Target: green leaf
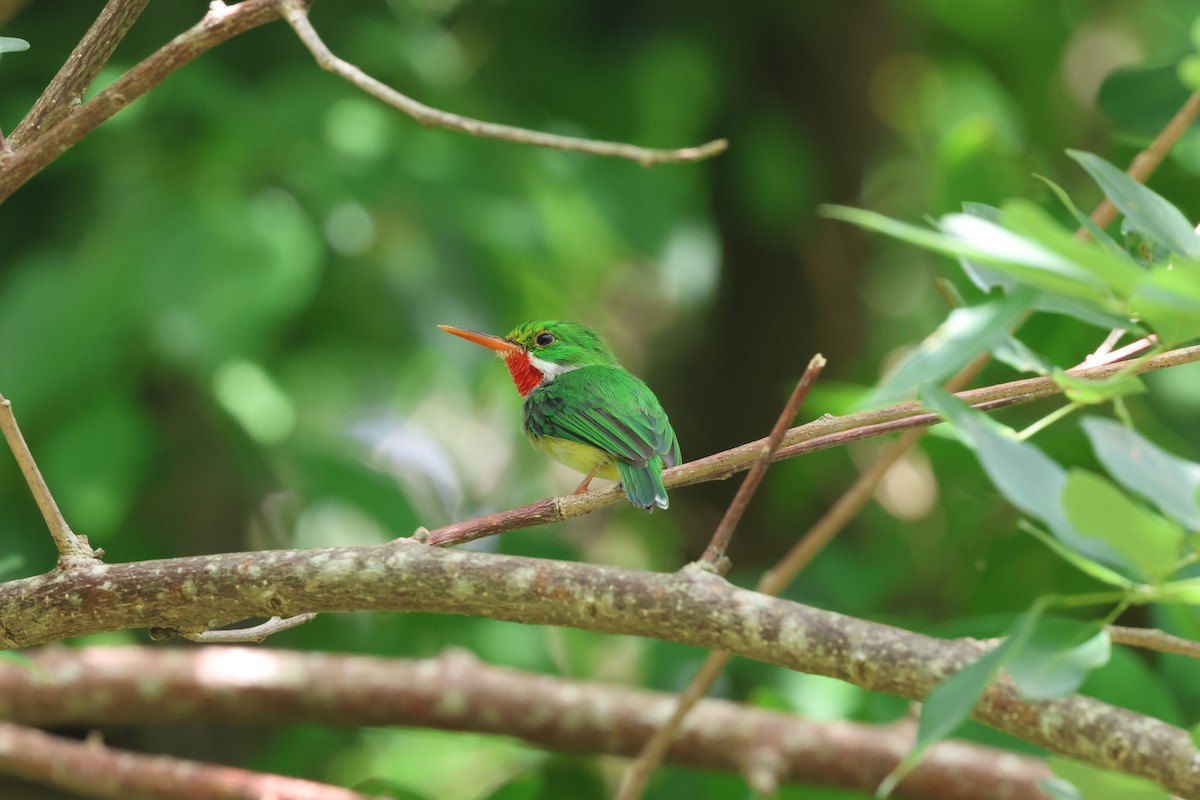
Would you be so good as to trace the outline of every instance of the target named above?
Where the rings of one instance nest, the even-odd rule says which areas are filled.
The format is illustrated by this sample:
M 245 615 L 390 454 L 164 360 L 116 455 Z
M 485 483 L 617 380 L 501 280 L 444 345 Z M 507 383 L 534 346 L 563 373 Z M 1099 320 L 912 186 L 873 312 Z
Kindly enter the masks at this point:
M 945 321 L 896 367 L 864 401 L 864 405 L 882 405 L 893 401 L 923 383 L 940 382 L 954 373 L 978 353 L 990 348 L 1004 337 L 1008 329 L 1025 311 L 1032 296 L 1031 290 L 1021 289 L 1006 297 L 977 306 L 954 309 Z
M 1200 257 L 1200 238 L 1182 212 L 1172 204 L 1099 156 L 1082 151 L 1068 150 L 1068 154 L 1084 167 L 1118 209 L 1146 234 L 1174 252 L 1194 258 Z
M 1138 289 L 1130 299 L 1129 304 L 1130 310 L 1145 319 L 1154 329 L 1165 346 L 1185 342 L 1200 336 L 1200 263 L 1177 258 L 1170 269 L 1155 269 L 1145 273 Z
M 1102 245 L 1115 254 L 1128 260 L 1129 256 L 1126 250 L 1075 205 L 1065 190 L 1049 179 L 1043 176 L 1034 174 L 1034 177 L 1044 182 L 1056 196 L 1080 226 L 1088 232 L 1092 240 Z
M 972 282 L 985 293 L 989 293 L 993 288 L 1000 287 L 1007 291 L 1018 285 L 1017 281 L 990 268 L 960 256 L 959 261 L 964 272 Z M 963 202 L 963 213 L 998 224 L 1001 218 L 1001 212 L 999 208 L 985 204 L 972 202 Z
M 1176 568 L 1183 551 L 1184 539 L 1182 529 L 1176 524 L 1136 504 L 1105 478 L 1083 470 L 1071 469 L 1062 492 L 1062 500 L 1068 517 L 1075 528 L 1086 535 L 1105 541 L 1136 566 L 1142 575 L 1157 582 Z
M 1108 635 L 1101 625 L 1065 619 L 1041 619 L 1029 638 L 1014 656 L 1006 669 L 1016 682 L 1023 697 L 1032 700 L 1052 699 L 1065 696 L 1077 690 L 1090 671 L 1107 663 L 1111 653 L 1111 645 Z
M 1130 331 L 1142 331 L 1141 327 L 1130 320 L 1127 314 L 1114 312 L 1079 299 L 1043 292 L 1033 301 L 1035 310 L 1047 313 L 1066 315 L 1103 329 L 1121 328 Z
M 1134 430 L 1113 421 L 1097 417 L 1086 417 L 1081 424 L 1090 441 L 1097 458 L 1107 471 L 1126 488 L 1148 499 L 1166 515 L 1190 530 L 1200 531 L 1200 502 L 1196 499 L 1200 491 L 1200 465 L 1166 452 Z
M 1110 311 L 1116 308 L 1104 285 L 1086 270 L 1038 244 L 986 220 L 967 214 L 949 214 L 939 220 L 941 232 L 931 230 L 895 220 L 873 212 L 840 206 L 824 205 L 820 211 L 827 217 L 841 220 L 900 239 L 932 251 L 980 262 L 1021 282 L 1057 293 L 1088 300 Z
M 1027 521 L 1022 521 L 1018 526 L 1032 535 L 1073 566 L 1088 575 L 1104 583 L 1124 589 L 1133 589 L 1134 583 L 1130 579 L 1099 563 L 1077 553 L 1064 545 L 1050 534 L 1038 528 Z
M 1007 333 L 991 346 L 991 351 L 994 358 L 1020 372 L 1031 372 L 1041 375 L 1047 374 L 1056 368 L 1021 341 L 1011 334 Z
M 957 399 L 937 387 L 924 386 L 919 393 L 925 405 L 951 423 L 974 451 L 995 487 L 1018 509 L 1045 522 L 1055 537 L 1067 547 L 1084 557 L 1123 571 L 1134 569 L 1135 565 L 1107 542 L 1082 534 L 1073 527 L 1063 509 L 1061 494 L 1067 480 L 1065 470 L 1033 445 L 1020 441 L 1012 431 L 984 415 L 971 409 Z
M 1041 613 L 1043 605 L 1039 602 L 1020 617 L 1007 637 L 999 644 L 969 664 L 963 667 L 934 688 L 922 703 L 916 739 L 912 748 L 901 762 L 880 785 L 876 793 L 876 798 L 886 798 L 900 781 L 920 760 L 929 747 L 951 735 L 967 719 L 994 676 L 1028 640 Z
M 29 42 L 20 38 L 0 36 L 0 53 L 11 52 L 18 52 L 28 50 L 30 46 Z
M 1081 796 L 1090 800 L 1169 800 L 1170 793 L 1146 779 L 1100 769 L 1051 755 L 1047 762 L 1054 774 L 1070 783 L 1079 790 Z
M 1082 404 L 1096 404 L 1106 402 L 1115 398 L 1146 392 L 1146 387 L 1137 375 L 1130 373 L 1120 373 L 1101 379 L 1093 379 L 1072 375 L 1060 370 L 1054 370 L 1053 379 L 1057 385 L 1063 389 L 1065 395 L 1074 402 Z
M 1026 200 L 1018 199 L 1006 202 L 1002 208 L 1002 222 L 1006 229 L 1022 235 L 1056 253 L 1073 264 L 1079 265 L 1112 290 L 1122 296 L 1130 294 L 1144 272 L 1125 255 L 1114 253 L 1099 242 L 1077 238 L 1039 207 Z

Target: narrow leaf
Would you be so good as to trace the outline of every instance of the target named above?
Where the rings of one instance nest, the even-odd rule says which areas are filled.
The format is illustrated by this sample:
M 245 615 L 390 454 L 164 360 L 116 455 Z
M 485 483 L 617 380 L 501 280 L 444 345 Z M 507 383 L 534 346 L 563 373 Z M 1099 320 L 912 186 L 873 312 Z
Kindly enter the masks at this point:
M 11 52 L 21 52 L 29 49 L 30 45 L 28 41 L 19 38 L 11 37 L 4 37 L 0 36 L 0 53 Z
M 1021 289 L 1006 297 L 977 306 L 954 309 L 943 324 L 930 335 L 896 367 L 864 401 L 864 405 L 873 406 L 892 402 L 923 383 L 940 382 L 954 373 L 977 354 L 992 347 L 1007 334 L 1007 330 L 1024 312 L 1032 296 L 1032 290 Z
M 1105 630 L 1097 623 L 1086 623 L 1065 619 L 1041 619 L 1024 645 L 1014 656 L 1006 669 L 1016 682 L 1023 697 L 1032 700 L 1052 699 L 1065 696 L 1077 690 L 1092 670 L 1106 664 L 1111 654 L 1111 643 Z
M 1184 543 L 1183 531 L 1178 525 L 1138 505 L 1104 478 L 1084 470 L 1072 469 L 1063 488 L 1062 499 L 1068 517 L 1075 528 L 1084 534 L 1102 540 L 1124 555 L 1128 562 L 1135 564 L 1142 575 L 1157 582 L 1176 568 L 1181 557 Z
M 1113 421 L 1097 417 L 1087 417 L 1082 424 L 1098 460 L 1115 479 L 1128 489 L 1144 497 L 1154 504 L 1166 515 L 1193 531 L 1200 531 L 1200 503 L 1196 500 L 1200 490 L 1200 464 L 1178 457 L 1163 450 L 1133 430 Z
M 1020 617 L 1007 637 L 998 645 L 956 672 L 934 688 L 922 703 L 916 739 L 912 748 L 898 766 L 882 782 L 876 793 L 876 798 L 887 798 L 902 778 L 918 763 L 930 746 L 950 736 L 966 720 L 995 675 L 1030 636 L 1042 610 L 1040 602 Z
M 1086 230 L 1093 241 L 1101 244 L 1120 257 L 1129 258 L 1127 251 L 1075 205 L 1065 190 L 1049 179 L 1043 176 L 1034 174 L 1034 177 L 1046 184 L 1081 227 Z
M 1177 259 L 1170 269 L 1156 269 L 1145 273 L 1138 289 L 1130 299 L 1129 304 L 1130 310 L 1145 319 L 1154 329 L 1165 346 L 1189 341 L 1200 335 L 1200 263 L 1188 260 Z
M 1130 579 L 1099 563 L 1083 556 L 1068 548 L 1050 534 L 1025 521 L 1021 521 L 1019 527 L 1032 535 L 1073 566 L 1088 575 L 1106 584 L 1124 589 L 1133 589 L 1134 583 Z
M 1096 404 L 1106 402 L 1115 398 L 1146 392 L 1146 387 L 1139 377 L 1131 373 L 1120 373 L 1101 379 L 1091 379 L 1069 374 L 1061 370 L 1056 370 L 1053 374 L 1053 379 L 1057 385 L 1063 389 L 1065 395 L 1074 402 L 1082 404 Z
M 1065 470 L 1033 445 L 1019 440 L 1011 430 L 969 407 L 937 387 L 925 386 L 919 391 L 924 404 L 951 423 L 973 449 L 993 484 L 1008 501 L 1022 511 L 1043 521 L 1059 541 L 1082 556 L 1122 571 L 1136 571 L 1136 566 L 1108 543 L 1081 533 L 1072 526 L 1063 509 L 1061 495 L 1067 479 Z
M 1068 154 L 1083 166 L 1117 208 L 1143 232 L 1174 252 L 1194 258 L 1200 258 L 1200 239 L 1183 213 L 1171 203 L 1108 162 L 1096 155 L 1082 151 L 1068 150 Z
M 1018 199 L 1006 202 L 1003 207 L 1003 224 L 1007 229 L 1020 234 L 1059 255 L 1071 263 L 1080 266 L 1109 288 L 1123 297 L 1128 295 L 1142 276 L 1143 270 L 1131 262 L 1127 256 L 1115 254 L 1096 241 L 1080 239 L 1064 228 L 1046 212 L 1027 200 Z
M 1056 368 L 1021 341 L 1011 334 L 1007 333 L 990 347 L 994 358 L 1020 372 L 1031 372 L 1041 375 L 1048 374 Z

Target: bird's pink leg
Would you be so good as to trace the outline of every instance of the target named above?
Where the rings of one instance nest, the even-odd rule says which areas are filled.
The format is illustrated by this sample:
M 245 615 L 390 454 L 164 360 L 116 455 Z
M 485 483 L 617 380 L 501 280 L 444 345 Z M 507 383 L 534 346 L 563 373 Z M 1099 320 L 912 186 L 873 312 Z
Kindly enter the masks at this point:
M 575 495 L 579 495 L 587 492 L 590 482 L 595 476 L 600 468 L 601 464 L 597 464 L 586 476 L 573 493 Z

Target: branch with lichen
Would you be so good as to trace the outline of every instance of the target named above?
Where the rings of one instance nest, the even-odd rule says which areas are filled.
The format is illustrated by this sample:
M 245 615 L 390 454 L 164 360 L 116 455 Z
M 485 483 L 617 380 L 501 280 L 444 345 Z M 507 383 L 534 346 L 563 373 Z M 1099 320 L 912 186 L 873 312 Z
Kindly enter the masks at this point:
M 436 658 L 416 660 L 228 647 L 197 649 L 133 647 L 47 650 L 31 653 L 32 666 L 0 662 L 0 716 L 12 723 L 42 726 L 150 725 L 204 723 L 261 725 L 312 722 L 341 726 L 404 725 L 513 736 L 551 750 L 631 755 L 652 732 L 675 699 L 668 694 L 534 674 L 482 664 L 466 651 L 454 650 Z M 893 769 L 910 745 L 914 731 L 910 720 L 888 725 L 812 721 L 790 714 L 709 699 L 697 707 L 667 757 L 677 765 L 742 773 L 765 795 L 775 781 L 793 782 L 870 791 Z M 1050 774 L 1041 760 L 963 742 L 946 742 L 934 748 L 929 758 L 899 786 L 898 796 L 936 800 L 1041 800 L 1038 783 Z M 152 676 L 155 692 L 145 692 L 146 676 Z
M 117 629 L 161 627 L 187 631 L 205 630 L 256 615 L 375 610 L 448 613 L 642 636 L 729 652 L 792 669 L 830 677 L 919 701 L 949 675 L 980 655 L 985 646 L 968 639 L 942 640 L 741 589 L 710 572 L 693 568 L 670 574 L 437 548 L 402 539 L 378 546 L 228 554 L 122 564 L 100 564 L 67 573 L 62 571 L 0 584 L 0 641 L 9 648 Z M 1058 700 L 1024 701 L 1011 680 L 1000 678 L 983 694 L 973 718 L 1034 744 L 1089 764 L 1148 778 L 1185 797 L 1200 797 L 1200 758 L 1187 731 L 1146 716 L 1077 695 Z

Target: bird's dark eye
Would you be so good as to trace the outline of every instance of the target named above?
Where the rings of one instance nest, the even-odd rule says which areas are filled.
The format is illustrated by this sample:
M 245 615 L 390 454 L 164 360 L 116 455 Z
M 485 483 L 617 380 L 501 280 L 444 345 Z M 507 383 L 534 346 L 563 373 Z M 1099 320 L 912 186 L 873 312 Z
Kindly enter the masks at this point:
M 555 336 L 548 332 L 541 332 L 535 338 L 535 344 L 540 347 L 546 347 L 555 342 Z

